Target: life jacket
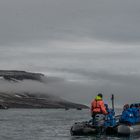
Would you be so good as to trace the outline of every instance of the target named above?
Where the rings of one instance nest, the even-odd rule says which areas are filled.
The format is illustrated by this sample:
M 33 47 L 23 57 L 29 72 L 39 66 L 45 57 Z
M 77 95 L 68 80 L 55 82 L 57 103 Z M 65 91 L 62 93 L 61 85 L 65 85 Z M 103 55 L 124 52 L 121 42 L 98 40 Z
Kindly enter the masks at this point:
M 102 114 L 106 115 L 107 113 L 104 103 L 101 97 L 100 96 L 96 96 L 96 98 L 92 101 L 91 106 L 91 112 L 94 114 Z

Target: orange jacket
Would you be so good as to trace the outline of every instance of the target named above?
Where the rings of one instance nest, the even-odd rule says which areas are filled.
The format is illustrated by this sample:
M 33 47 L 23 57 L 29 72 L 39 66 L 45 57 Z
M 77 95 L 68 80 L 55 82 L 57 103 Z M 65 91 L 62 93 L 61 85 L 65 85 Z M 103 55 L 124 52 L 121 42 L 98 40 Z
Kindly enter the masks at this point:
M 92 101 L 91 106 L 91 112 L 94 114 L 99 114 L 97 113 L 102 114 L 106 115 L 107 113 L 104 103 L 101 97 L 100 96 L 96 96 L 96 98 Z

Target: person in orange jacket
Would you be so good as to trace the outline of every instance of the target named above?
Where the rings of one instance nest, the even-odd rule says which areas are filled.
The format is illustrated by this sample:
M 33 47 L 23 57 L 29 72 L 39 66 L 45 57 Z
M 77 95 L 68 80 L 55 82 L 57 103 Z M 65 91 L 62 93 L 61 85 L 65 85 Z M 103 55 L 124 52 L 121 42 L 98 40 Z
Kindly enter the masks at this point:
M 91 105 L 91 114 L 93 118 L 94 119 L 97 114 L 100 114 L 107 115 L 108 113 L 104 104 L 104 102 L 102 98 L 103 98 L 103 96 L 100 92 L 92 102 Z

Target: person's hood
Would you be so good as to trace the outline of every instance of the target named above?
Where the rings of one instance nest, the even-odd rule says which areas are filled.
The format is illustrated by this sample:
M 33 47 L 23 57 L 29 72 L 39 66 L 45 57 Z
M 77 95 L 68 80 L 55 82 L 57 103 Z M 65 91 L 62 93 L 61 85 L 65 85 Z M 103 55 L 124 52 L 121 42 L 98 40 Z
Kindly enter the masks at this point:
M 96 96 L 95 100 L 98 100 L 96 101 L 101 100 L 103 99 L 99 96 Z

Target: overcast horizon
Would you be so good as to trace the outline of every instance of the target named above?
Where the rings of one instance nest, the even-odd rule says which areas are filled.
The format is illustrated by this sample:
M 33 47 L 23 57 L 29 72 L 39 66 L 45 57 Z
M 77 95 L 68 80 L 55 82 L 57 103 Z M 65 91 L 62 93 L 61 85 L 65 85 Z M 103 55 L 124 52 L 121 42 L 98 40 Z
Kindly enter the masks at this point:
M 48 85 L 48 91 L 69 100 L 88 104 L 98 92 L 103 92 L 105 98 L 105 102 L 110 102 L 110 95 L 114 92 L 116 99 L 116 104 L 121 104 L 135 102 L 140 102 L 140 94 L 139 96 L 140 88 L 139 84 L 140 82 L 140 27 L 139 29 L 140 21 L 140 1 L 138 0 L 130 1 L 132 0 L 119 0 L 115 1 L 109 0 L 104 1 L 98 0 L 29 0 L 1 0 L 0 3 L 0 69 L 7 70 L 23 70 L 33 72 L 40 72 L 51 78 L 52 76 L 54 83 L 50 82 Z

